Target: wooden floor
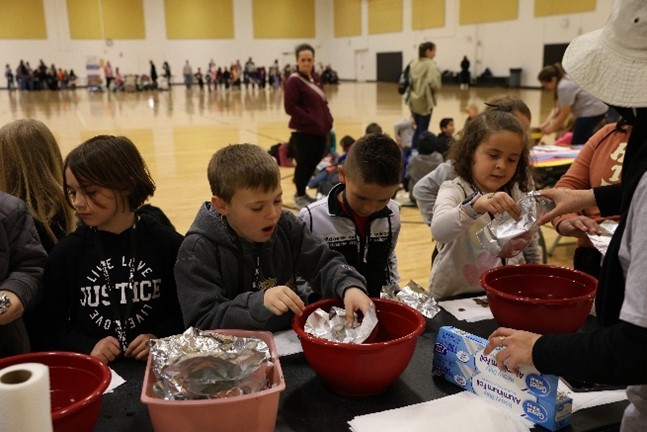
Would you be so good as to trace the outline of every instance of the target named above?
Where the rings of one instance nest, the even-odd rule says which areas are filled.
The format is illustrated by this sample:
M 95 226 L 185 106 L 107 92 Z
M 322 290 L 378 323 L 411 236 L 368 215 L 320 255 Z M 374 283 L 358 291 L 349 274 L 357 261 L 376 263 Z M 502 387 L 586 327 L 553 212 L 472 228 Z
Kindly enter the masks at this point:
M 211 198 L 206 176 L 207 163 L 214 152 L 226 144 L 248 142 L 268 148 L 275 143 L 288 140 L 288 116 L 284 113 L 282 92 L 271 90 L 235 90 L 210 92 L 176 86 L 169 91 L 128 93 L 89 93 L 86 89 L 35 92 L 0 91 L 0 124 L 23 118 L 36 118 L 46 123 L 56 136 L 64 155 L 83 141 L 98 134 L 126 135 L 137 145 L 147 162 L 157 184 L 157 191 L 151 202 L 164 210 L 182 234 L 188 229 L 201 202 Z M 367 83 L 343 83 L 326 89 L 338 139 L 347 134 L 357 138 L 362 135 L 367 123 L 376 122 L 388 133 L 392 134 L 394 124 L 408 116 L 408 110 L 397 93 L 395 84 Z M 476 88 L 465 90 L 447 86 L 438 93 L 438 107 L 434 110 L 430 130 L 437 133 L 439 119 L 453 116 L 458 130 L 463 126 L 466 116 L 463 110 L 472 102 L 483 108 L 483 101 L 495 95 L 510 94 L 520 97 L 527 103 L 533 114 L 532 125 L 537 125 L 548 113 L 552 105 L 552 96 L 539 90 L 528 89 Z M 402 229 L 397 248 L 400 275 L 404 283 L 411 279 L 426 287 L 430 268 L 430 258 L 433 247 L 429 229 L 422 221 L 417 208 L 402 207 Z M 548 263 L 571 266 L 573 245 L 558 246 Z M 291 181 L 292 169 L 282 168 L 285 207 L 291 207 L 294 187 Z M 555 238 L 555 231 L 544 226 L 543 232 L 549 247 Z M 405 193 L 400 193 L 397 199 L 402 203 L 409 201 Z

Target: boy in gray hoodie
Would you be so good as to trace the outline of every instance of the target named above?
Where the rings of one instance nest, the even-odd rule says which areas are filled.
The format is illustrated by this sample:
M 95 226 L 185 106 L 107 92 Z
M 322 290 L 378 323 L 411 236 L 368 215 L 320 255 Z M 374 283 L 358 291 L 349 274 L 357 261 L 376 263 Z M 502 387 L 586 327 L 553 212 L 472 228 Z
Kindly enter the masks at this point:
M 259 146 L 248 144 L 226 146 L 214 154 L 208 166 L 208 177 L 212 194 L 211 200 L 202 205 L 180 248 L 175 268 L 179 299 L 186 325 L 205 329 L 232 328 L 275 331 L 289 328 L 293 316 L 301 314 L 305 304 L 295 287 L 296 276 L 302 276 L 322 297 L 341 297 L 351 320 L 355 311 L 367 312 L 372 302 L 366 294 L 365 279 L 354 269 L 346 263 L 340 254 L 329 249 L 326 243 L 314 235 L 291 213 L 282 210 L 282 192 L 279 167 L 271 156 Z

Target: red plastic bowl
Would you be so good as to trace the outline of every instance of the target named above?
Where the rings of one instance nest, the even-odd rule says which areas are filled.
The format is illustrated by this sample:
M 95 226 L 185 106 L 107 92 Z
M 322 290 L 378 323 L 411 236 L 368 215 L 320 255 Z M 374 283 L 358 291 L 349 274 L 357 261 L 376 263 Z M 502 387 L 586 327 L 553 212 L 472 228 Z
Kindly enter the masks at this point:
M 31 362 L 44 364 L 49 366 L 51 406 L 54 432 L 92 432 L 100 412 L 103 393 L 109 385 L 111 378 L 110 368 L 97 359 L 83 354 L 68 352 L 38 352 L 8 357 L 0 360 L 0 369 L 18 364 Z
M 524 264 L 498 267 L 488 270 L 481 275 L 480 281 L 487 294 L 488 301 L 494 317 L 500 325 L 542 334 L 549 333 L 568 333 L 577 331 L 585 322 L 591 310 L 597 287 L 597 279 L 580 271 L 562 267 L 534 264 Z
M 383 392 L 397 379 L 410 362 L 419 336 L 426 328 L 426 320 L 418 311 L 404 304 L 389 300 L 373 299 L 376 306 L 378 322 L 378 331 L 371 343 L 357 344 L 346 344 L 333 342 L 309 335 L 303 329 L 308 316 L 318 308 L 328 311 L 333 306 L 344 307 L 340 299 L 325 299 L 318 302 L 308 305 L 301 316 L 294 316 L 292 327 L 299 337 L 307 361 L 327 387 L 334 392 L 346 396 L 368 396 Z

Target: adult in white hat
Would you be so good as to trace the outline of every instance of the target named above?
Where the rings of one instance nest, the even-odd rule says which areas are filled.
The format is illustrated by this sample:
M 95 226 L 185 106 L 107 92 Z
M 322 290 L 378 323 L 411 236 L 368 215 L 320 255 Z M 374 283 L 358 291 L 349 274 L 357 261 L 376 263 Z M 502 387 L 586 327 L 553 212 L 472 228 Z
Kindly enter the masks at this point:
M 633 127 L 624 156 L 621 184 L 584 191 L 557 189 L 541 193 L 556 200 L 556 209 L 545 216 L 541 222 L 546 222 L 560 214 L 579 210 L 597 204 L 603 215 L 621 214 L 621 219 L 605 256 L 596 298 L 597 315 L 602 326 L 598 331 L 556 335 L 541 335 L 505 328 L 497 329 L 490 337 L 486 353 L 498 346 L 508 347 L 496 353 L 499 363 L 513 369 L 522 364 L 532 364 L 541 372 L 601 383 L 628 384 L 627 393 L 630 403 L 623 416 L 621 432 L 645 431 L 647 426 L 647 274 L 644 270 L 647 265 L 647 224 L 643 223 L 647 208 L 647 83 L 647 0 L 617 0 L 604 28 L 579 37 L 570 44 L 564 56 L 563 65 L 570 77 L 585 90 L 616 109 Z

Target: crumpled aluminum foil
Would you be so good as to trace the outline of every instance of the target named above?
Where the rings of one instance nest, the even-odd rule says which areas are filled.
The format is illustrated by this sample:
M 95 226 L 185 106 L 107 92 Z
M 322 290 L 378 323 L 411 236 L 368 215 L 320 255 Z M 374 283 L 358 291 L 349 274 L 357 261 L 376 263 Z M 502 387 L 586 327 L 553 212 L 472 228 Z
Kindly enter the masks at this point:
M 554 200 L 541 195 L 539 191 L 530 191 L 517 202 L 521 212 L 520 219 L 516 222 L 507 212 L 498 216 L 477 232 L 477 236 L 483 246 L 491 255 L 503 258 L 511 258 L 522 252 L 531 241 L 539 228 L 537 221 L 546 213 L 555 208 Z
M 380 297 L 383 299 L 389 299 L 401 302 L 419 311 L 424 316 L 429 319 L 433 318 L 440 312 L 440 308 L 435 298 L 432 297 L 428 291 L 412 280 L 410 280 L 405 286 L 401 288 L 396 284 L 386 285 L 382 287 L 382 291 Z
M 153 389 L 157 396 L 169 400 L 210 399 L 243 395 L 263 390 L 269 387 L 268 378 L 272 372 L 271 353 L 266 342 L 258 338 L 247 338 L 204 331 L 191 327 L 182 334 L 151 340 L 152 370 L 158 380 Z
M 344 308 L 333 306 L 329 313 L 320 308 L 317 309 L 310 314 L 304 325 L 304 331 L 313 336 L 335 342 L 360 344 L 366 341 L 370 337 L 378 322 L 375 308 L 372 306 L 359 324 L 356 315 L 352 328 L 346 325 L 347 314 Z

